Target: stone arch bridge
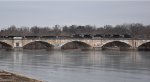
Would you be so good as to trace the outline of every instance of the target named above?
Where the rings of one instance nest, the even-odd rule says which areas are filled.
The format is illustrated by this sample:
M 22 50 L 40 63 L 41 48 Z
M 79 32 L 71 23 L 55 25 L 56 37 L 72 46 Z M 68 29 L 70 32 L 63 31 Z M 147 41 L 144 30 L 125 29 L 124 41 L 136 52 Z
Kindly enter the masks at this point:
M 49 44 L 53 46 L 55 50 L 56 49 L 61 49 L 61 47 L 68 43 L 73 42 L 81 42 L 81 43 L 89 45 L 91 48 L 100 48 L 109 43 L 115 42 L 119 42 L 123 44 L 127 44 L 129 46 L 134 49 L 136 49 L 140 46 L 142 45 L 150 42 L 150 40 L 144 39 L 123 39 L 125 38 L 121 39 L 114 39 L 110 38 L 112 39 L 0 39 L 0 43 L 3 44 L 4 44 L 11 47 L 13 49 L 19 48 L 23 48 L 24 46 L 30 44 L 28 43 L 37 42 L 41 42 Z

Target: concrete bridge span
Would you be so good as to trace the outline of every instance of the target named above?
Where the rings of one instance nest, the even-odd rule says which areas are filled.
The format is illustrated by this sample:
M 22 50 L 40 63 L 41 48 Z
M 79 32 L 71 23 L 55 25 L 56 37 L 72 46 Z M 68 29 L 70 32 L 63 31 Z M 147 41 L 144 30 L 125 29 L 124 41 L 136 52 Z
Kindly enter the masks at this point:
M 134 49 L 138 48 L 140 46 L 150 42 L 150 40 L 144 39 L 111 39 L 113 38 L 109 39 L 72 39 L 74 38 L 70 39 L 39 39 L 41 38 L 37 39 L 17 39 L 13 38 L 15 39 L 0 39 L 0 44 L 9 46 L 13 49 L 18 48 L 22 48 L 27 45 L 28 45 L 33 42 L 40 42 L 48 44 L 54 47 L 54 49 L 61 49 L 61 47 L 71 42 L 78 42 L 80 43 L 89 45 L 92 48 L 102 48 L 104 46 L 110 44 L 108 43 L 112 43 L 112 44 L 116 42 L 117 44 L 117 41 L 119 45 L 123 47 L 122 45 L 124 44 L 129 46 L 130 47 Z

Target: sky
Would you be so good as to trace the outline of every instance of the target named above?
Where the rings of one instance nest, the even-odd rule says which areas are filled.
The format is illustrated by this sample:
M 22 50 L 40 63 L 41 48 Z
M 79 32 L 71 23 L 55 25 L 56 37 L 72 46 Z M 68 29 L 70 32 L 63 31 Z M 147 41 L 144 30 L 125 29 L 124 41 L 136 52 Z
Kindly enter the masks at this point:
M 87 0 L 75 0 L 66 1 L 64 0 L 56 0 L 58 1 L 48 0 L 43 1 L 37 0 L 28 1 L 20 0 L 0 0 L 0 28 L 10 27 L 8 26 L 14 25 L 18 27 L 25 26 L 30 26 L 28 27 L 35 26 L 43 26 L 41 27 L 49 26 L 53 26 L 57 24 L 62 26 L 67 25 L 92 25 L 99 26 L 110 25 L 114 25 L 128 23 L 142 23 L 146 25 L 150 24 L 150 0 L 145 1 L 141 0 L 136 0 L 132 1 L 128 0 L 129 1 L 121 0 L 106 0 L 108 1 L 98 0 L 93 1 Z

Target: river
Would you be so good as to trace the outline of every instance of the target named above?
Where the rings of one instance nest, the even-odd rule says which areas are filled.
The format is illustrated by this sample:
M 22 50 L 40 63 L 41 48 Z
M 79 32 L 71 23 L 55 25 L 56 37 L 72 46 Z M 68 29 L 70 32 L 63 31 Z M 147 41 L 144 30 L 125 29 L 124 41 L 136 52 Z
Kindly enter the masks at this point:
M 1 50 L 0 53 L 0 69 L 19 74 L 27 76 L 47 82 L 149 82 L 150 80 L 150 52 L 145 52 L 139 51 L 141 52 L 135 51 L 88 51 L 72 50 L 54 51 L 36 50 L 32 50 L 16 51 L 18 52 L 12 51 L 7 51 Z

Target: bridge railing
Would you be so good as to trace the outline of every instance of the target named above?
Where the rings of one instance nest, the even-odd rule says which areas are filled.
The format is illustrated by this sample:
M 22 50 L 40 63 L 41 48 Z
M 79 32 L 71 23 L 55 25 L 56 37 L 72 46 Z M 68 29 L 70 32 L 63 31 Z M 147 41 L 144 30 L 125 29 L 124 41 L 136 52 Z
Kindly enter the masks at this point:
M 71 39 L 78 40 L 132 40 L 132 38 L 22 38 L 25 40 L 73 40 Z M 134 40 L 135 40 L 135 39 L 134 38 Z
M 104 38 L 96 37 L 89 38 L 79 37 L 80 38 L 74 37 L 31 37 L 29 38 L 23 37 L 18 39 L 29 40 L 48 40 L 48 39 L 52 40 L 56 40 L 60 39 L 61 40 L 68 39 L 72 39 L 85 40 L 150 40 L 150 38 L 116 38 L 110 37 L 112 38 L 108 38 L 102 37 Z M 10 37 L 0 37 L 0 40 L 13 40 L 18 38 Z

